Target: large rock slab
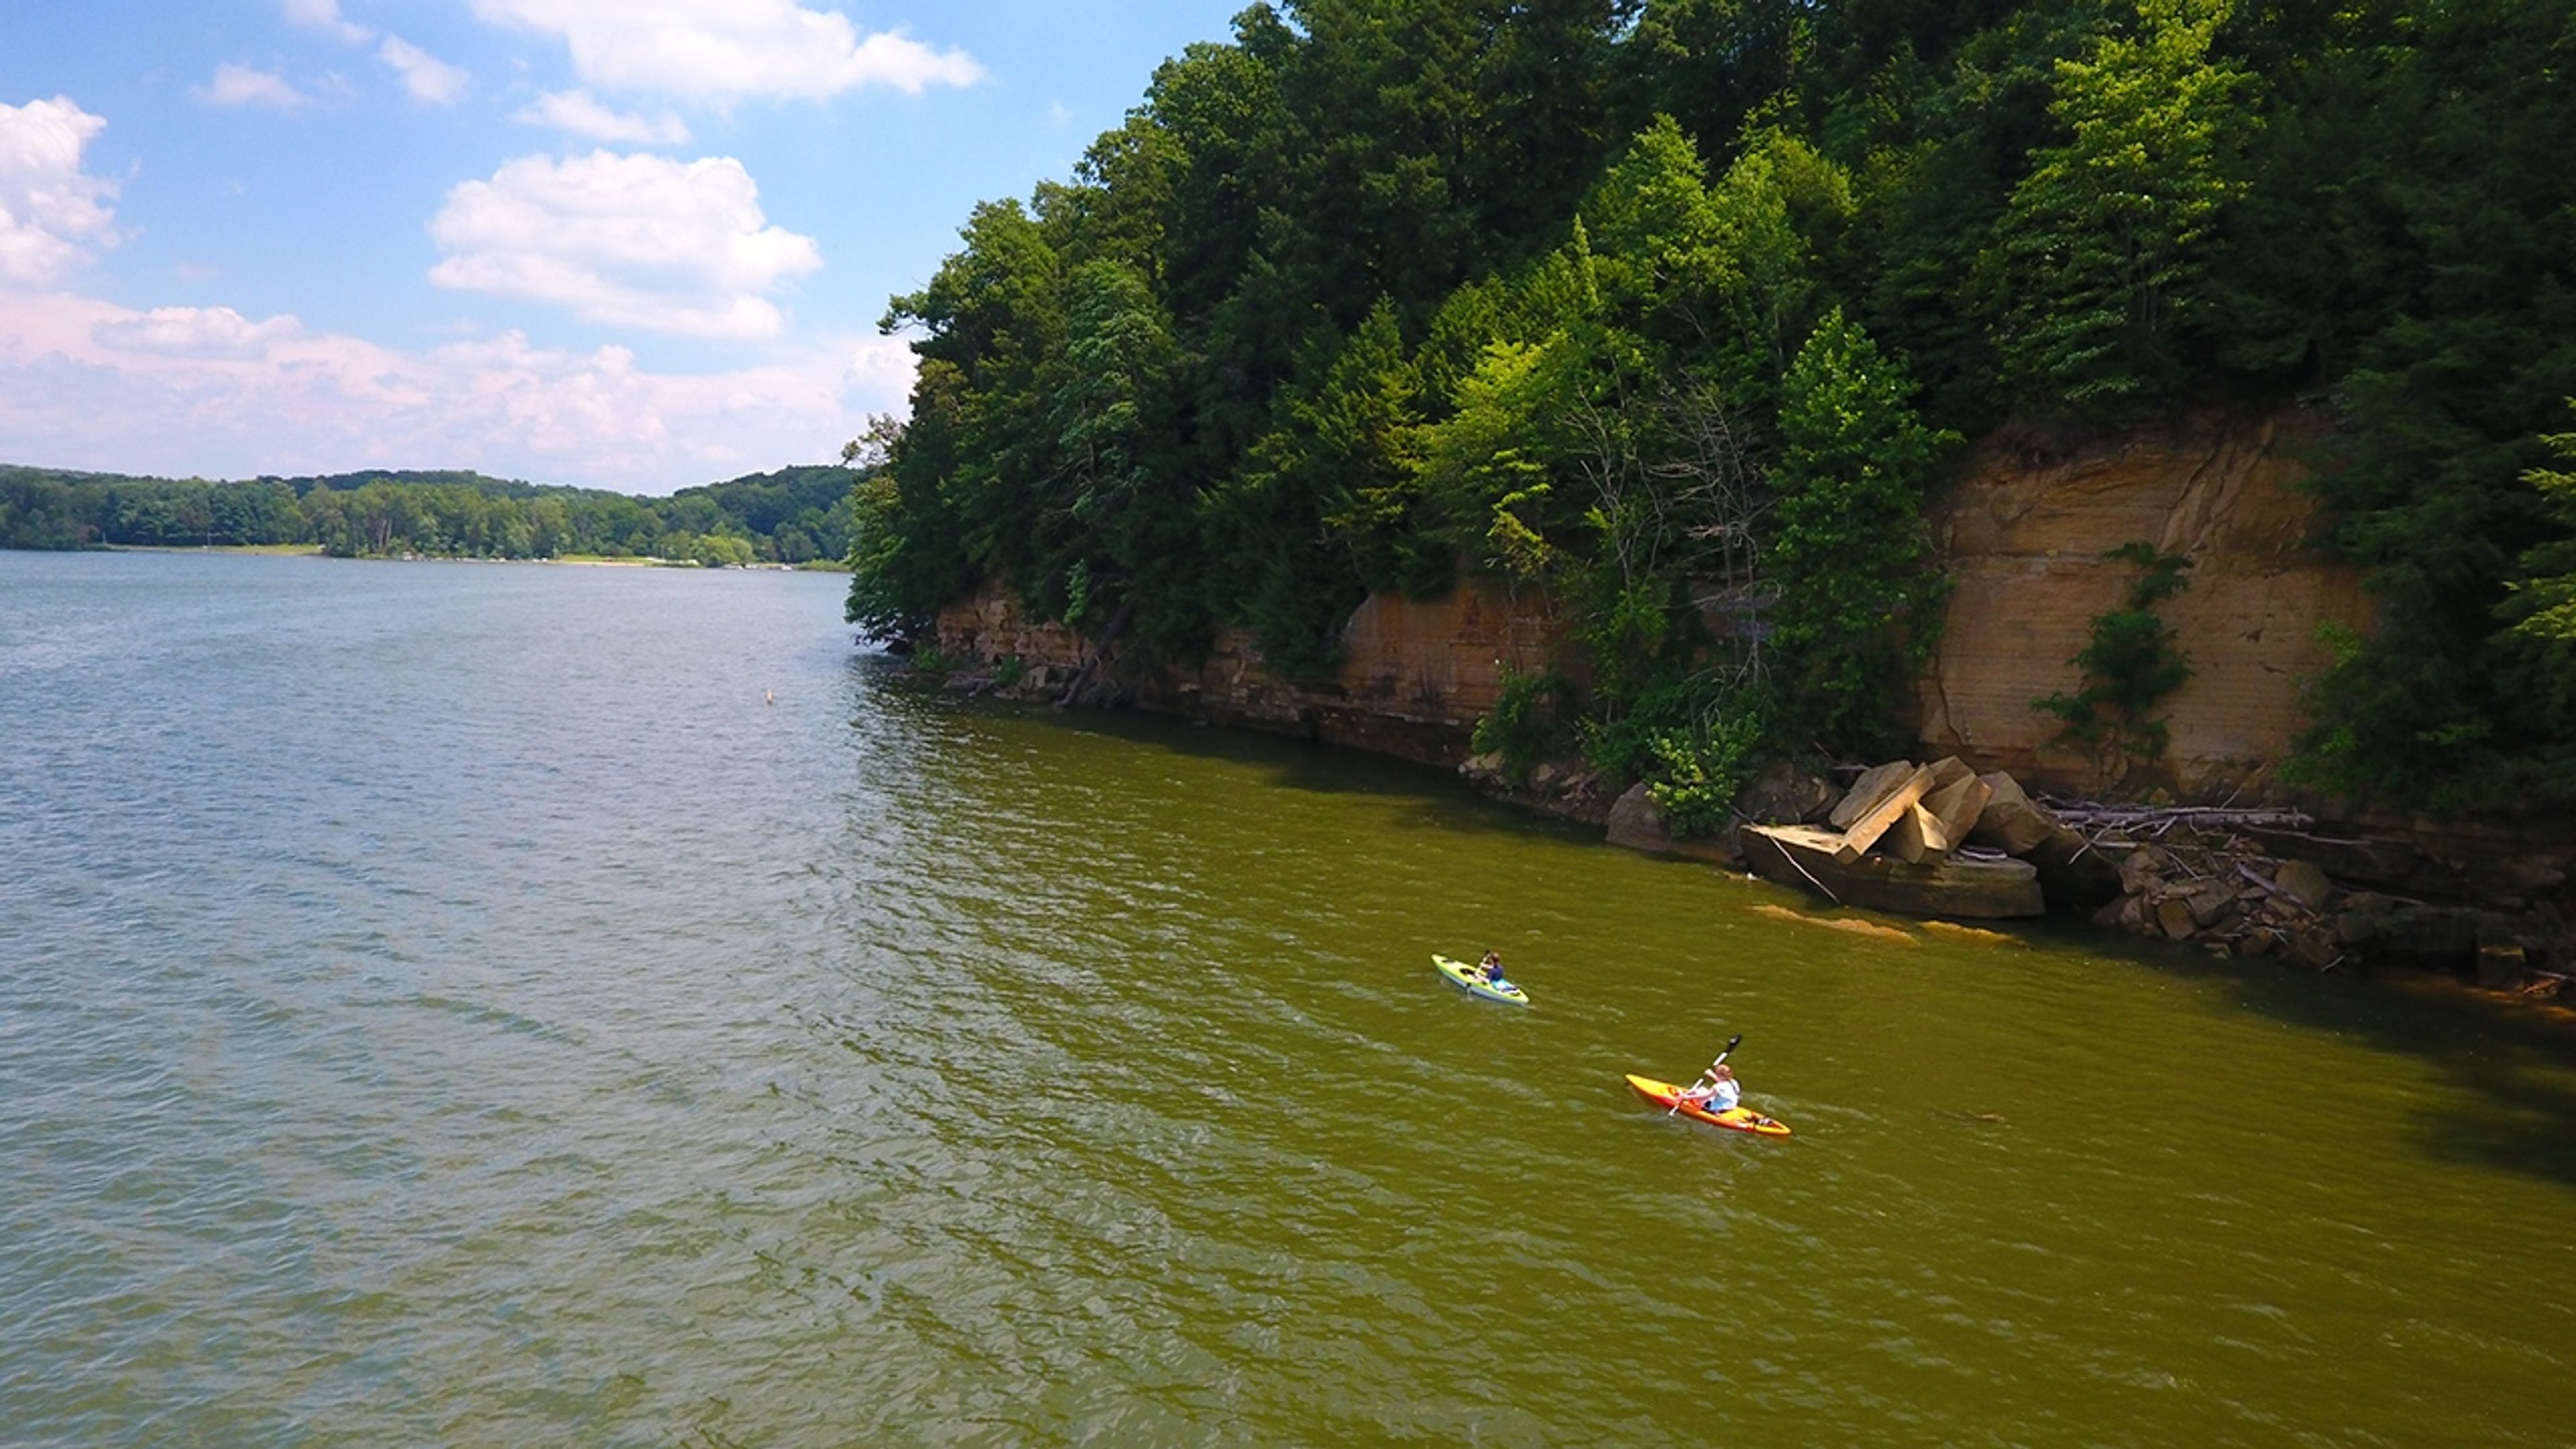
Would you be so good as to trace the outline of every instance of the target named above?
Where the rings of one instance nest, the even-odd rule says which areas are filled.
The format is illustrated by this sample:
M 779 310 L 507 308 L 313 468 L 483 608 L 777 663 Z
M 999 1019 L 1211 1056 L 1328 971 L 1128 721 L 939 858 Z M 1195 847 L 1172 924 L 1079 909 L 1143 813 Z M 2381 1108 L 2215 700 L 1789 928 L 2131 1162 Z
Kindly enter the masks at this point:
M 1879 850 L 1909 864 L 1920 864 L 1948 853 L 1953 842 L 1937 818 L 1918 801 L 1901 814 L 1877 844 Z
M 1922 808 L 1939 824 L 1941 833 L 1948 841 L 1945 850 L 1965 842 L 1992 797 L 1992 786 L 1983 780 L 1962 770 L 1959 776 L 1935 788 L 1922 802 Z
M 2294 859 L 2283 862 L 2275 873 L 2273 884 L 2311 910 L 2321 910 L 2333 893 L 2333 886 L 2325 872 L 2310 862 Z
M 2034 866 L 2019 860 L 1952 857 L 1922 864 L 1910 864 L 1875 854 L 1847 861 L 1837 858 L 1844 839 L 1839 833 L 1810 826 L 1747 826 L 1737 833 L 1747 864 L 1767 879 L 1824 896 L 1840 903 L 1912 916 L 1993 919 L 2039 916 L 2047 910 Z
M 1909 760 L 1894 760 L 1872 767 L 1864 772 L 1830 812 L 1826 823 L 1837 829 L 1848 829 L 1854 821 L 1877 806 L 1914 774 L 1916 766 Z
M 2333 934 L 2339 946 L 2375 962 L 2466 976 L 2475 967 L 2480 945 L 2477 922 L 2471 913 L 2382 896 L 2348 896 L 2335 917 Z
M 1913 769 L 1903 782 L 1854 819 L 1843 831 L 1837 854 L 1846 861 L 1856 858 L 1866 852 L 1901 819 L 1905 819 L 1933 783 L 1934 773 L 1928 766 Z

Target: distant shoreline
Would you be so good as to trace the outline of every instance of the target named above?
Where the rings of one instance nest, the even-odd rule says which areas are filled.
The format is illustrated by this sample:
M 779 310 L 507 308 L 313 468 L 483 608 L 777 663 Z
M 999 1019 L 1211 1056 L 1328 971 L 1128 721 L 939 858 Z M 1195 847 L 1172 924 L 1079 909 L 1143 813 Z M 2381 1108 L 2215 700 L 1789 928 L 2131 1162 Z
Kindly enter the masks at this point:
M 668 498 L 516 482 L 465 471 L 410 471 L 213 482 L 41 469 L 0 462 L 0 547 L 53 551 L 105 545 L 182 551 L 198 545 L 277 545 L 284 554 L 319 545 L 334 554 L 533 554 L 541 549 L 577 557 L 800 566 L 843 560 L 850 551 L 854 470 L 838 465 L 800 465 L 681 490 Z
M 616 557 L 596 555 L 572 555 L 543 558 L 499 558 L 462 555 L 403 554 L 397 555 L 330 555 L 317 545 L 169 545 L 113 544 L 71 552 L 134 552 L 285 557 L 338 558 L 369 562 L 421 562 L 481 564 L 534 564 L 559 566 L 668 568 L 713 571 L 809 572 L 846 573 L 846 566 L 837 561 L 812 561 L 796 564 L 761 562 L 746 564 L 711 565 L 652 557 Z

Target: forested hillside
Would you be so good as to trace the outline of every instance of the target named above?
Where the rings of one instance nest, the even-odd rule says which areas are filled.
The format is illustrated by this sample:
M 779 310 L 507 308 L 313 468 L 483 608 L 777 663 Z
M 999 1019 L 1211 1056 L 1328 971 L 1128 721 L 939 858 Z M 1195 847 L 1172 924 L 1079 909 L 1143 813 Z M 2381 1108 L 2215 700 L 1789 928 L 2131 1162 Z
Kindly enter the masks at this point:
M 64 549 L 105 545 L 158 546 L 313 544 L 340 556 L 417 555 L 544 559 L 569 554 L 720 564 L 836 560 L 849 549 L 849 469 L 810 465 L 687 489 L 662 499 L 490 478 L 469 472 L 403 471 L 213 482 L 0 467 L 0 547 Z
M 2323 405 L 2340 425 L 2315 460 L 2340 552 L 2369 568 L 2382 618 L 2318 684 L 2301 769 L 2321 788 L 2448 807 L 2576 797 L 2576 518 L 2546 472 L 2576 384 L 2576 0 L 1520 0 L 1301 0 L 1245 10 L 1230 43 L 1197 45 L 1159 69 L 1127 123 L 1097 140 L 1070 181 L 975 209 L 958 252 L 885 320 L 914 331 L 921 364 L 908 426 L 859 489 L 852 619 L 902 631 L 977 582 L 1001 582 L 1039 612 L 1184 658 L 1221 626 L 1249 627 L 1276 668 L 1327 669 L 1340 619 L 1370 589 L 1435 594 L 1467 572 L 1541 585 L 1567 608 L 1579 649 L 1563 674 L 1517 682 L 1485 739 L 1522 757 L 1570 743 L 1683 808 L 1721 798 L 1757 752 L 1888 744 L 1898 683 L 1923 655 L 1943 586 L 1919 519 L 1963 440 L 2015 425 L 2073 437 L 2199 406 Z

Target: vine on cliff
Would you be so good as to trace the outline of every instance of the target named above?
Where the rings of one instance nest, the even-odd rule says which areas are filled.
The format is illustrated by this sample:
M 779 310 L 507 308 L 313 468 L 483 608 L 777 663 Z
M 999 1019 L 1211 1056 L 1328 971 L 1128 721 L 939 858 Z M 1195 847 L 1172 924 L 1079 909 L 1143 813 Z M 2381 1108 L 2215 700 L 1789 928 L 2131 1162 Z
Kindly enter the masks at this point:
M 2088 644 L 2069 660 L 2083 670 L 2082 684 L 2072 693 L 2060 692 L 2032 701 L 2032 708 L 2062 720 L 2059 742 L 2080 745 L 2092 753 L 2097 771 L 2109 779 L 2115 761 L 2151 765 L 2166 751 L 2170 737 L 2168 720 L 2150 717 L 2154 707 L 2191 677 L 2189 660 L 2174 647 L 2172 630 L 2155 610 L 2187 585 L 2183 574 L 2193 566 L 2187 556 L 2162 553 L 2146 541 L 2133 541 L 2106 552 L 2104 560 L 2136 564 L 2144 571 L 2128 590 L 2125 607 L 2100 614 L 2092 620 Z

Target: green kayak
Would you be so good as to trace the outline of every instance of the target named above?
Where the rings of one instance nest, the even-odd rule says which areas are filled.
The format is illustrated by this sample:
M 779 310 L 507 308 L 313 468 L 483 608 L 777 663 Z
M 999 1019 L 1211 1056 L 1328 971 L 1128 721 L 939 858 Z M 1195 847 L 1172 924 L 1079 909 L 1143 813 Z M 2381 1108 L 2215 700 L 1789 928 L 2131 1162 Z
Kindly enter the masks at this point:
M 1436 969 L 1453 983 L 1477 996 L 1521 1006 L 1528 1006 L 1532 1003 L 1526 993 L 1506 979 L 1498 978 L 1490 983 L 1484 980 L 1476 967 L 1435 953 L 1432 958 Z

